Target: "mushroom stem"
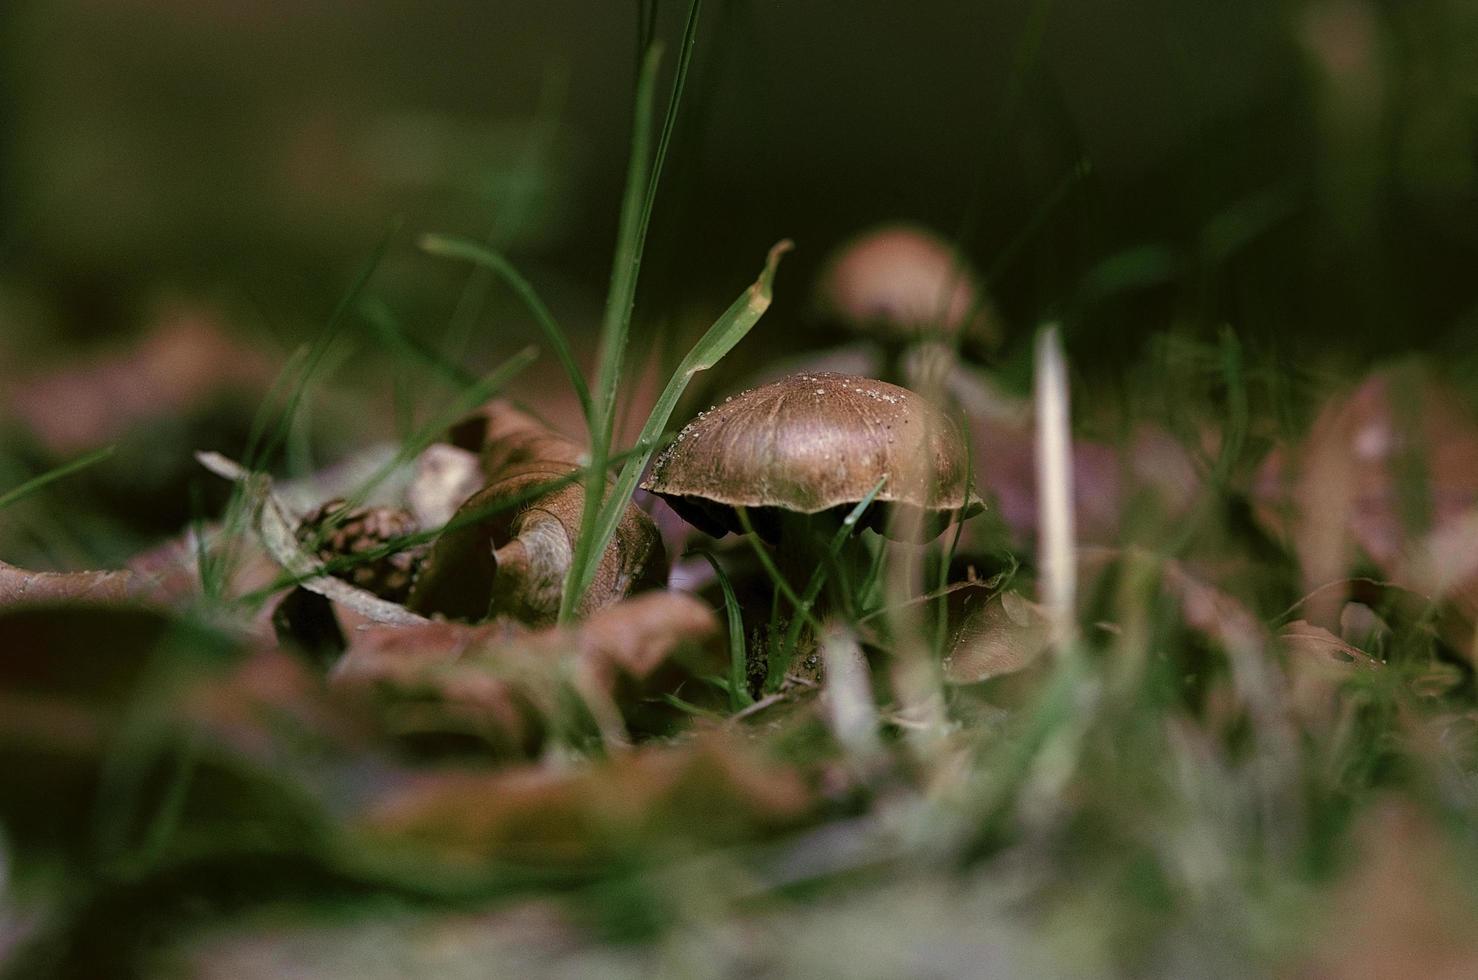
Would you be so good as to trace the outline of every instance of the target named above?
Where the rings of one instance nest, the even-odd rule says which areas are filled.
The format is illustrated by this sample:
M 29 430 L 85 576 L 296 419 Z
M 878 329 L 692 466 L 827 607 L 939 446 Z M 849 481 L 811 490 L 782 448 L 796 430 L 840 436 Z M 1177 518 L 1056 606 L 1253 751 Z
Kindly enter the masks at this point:
M 775 549 L 777 571 L 801 604 L 779 631 L 772 632 L 762 625 L 760 633 L 765 636 L 766 655 L 773 662 L 812 680 L 821 680 L 821 664 L 816 654 L 820 636 L 815 624 L 856 614 L 859 597 L 856 592 L 865 579 L 871 556 L 856 533 L 848 533 L 838 551 L 833 555 L 827 545 L 840 527 L 829 515 L 808 515 L 785 512 L 779 515 Z M 818 592 L 811 588 L 817 574 L 823 575 Z

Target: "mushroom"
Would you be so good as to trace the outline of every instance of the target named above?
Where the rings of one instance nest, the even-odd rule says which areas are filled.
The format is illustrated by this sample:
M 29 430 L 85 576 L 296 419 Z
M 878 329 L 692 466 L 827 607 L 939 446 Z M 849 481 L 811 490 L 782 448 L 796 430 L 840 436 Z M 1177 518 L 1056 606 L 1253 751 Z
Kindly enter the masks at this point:
M 760 537 L 773 544 L 785 579 L 807 575 L 826 558 L 824 542 L 834 535 L 849 512 L 872 495 L 873 503 L 855 523 L 895 538 L 935 538 L 954 518 L 964 519 L 984 509 L 980 498 L 970 490 L 965 442 L 952 422 L 923 398 L 907 389 L 872 379 L 832 373 L 800 373 L 737 395 L 694 419 L 657 458 L 643 488 L 665 499 L 686 521 L 715 537 L 744 530 L 745 518 Z M 839 557 L 842 570 L 855 571 L 868 555 L 849 534 Z
M 829 372 L 796 374 L 729 398 L 723 404 L 699 414 L 656 459 L 643 488 L 662 497 L 691 524 L 714 536 L 743 531 L 737 509 L 745 507 L 759 536 L 775 542 L 789 515 L 831 517 L 836 523 L 877 488 L 876 504 L 857 522 L 891 537 L 916 536 L 906 529 L 918 523 L 926 540 L 938 535 L 953 519 L 970 517 L 984 508 L 979 496 L 967 491 L 966 448 L 956 426 L 942 413 L 914 392 L 886 382 Z
M 899 362 L 907 346 L 929 341 L 981 351 L 994 347 L 999 342 L 999 330 L 982 285 L 967 259 L 954 247 L 921 225 L 899 223 L 884 225 L 857 236 L 839 248 L 825 268 L 816 293 L 823 314 L 841 321 L 850 332 L 867 334 L 884 346 L 891 367 Z

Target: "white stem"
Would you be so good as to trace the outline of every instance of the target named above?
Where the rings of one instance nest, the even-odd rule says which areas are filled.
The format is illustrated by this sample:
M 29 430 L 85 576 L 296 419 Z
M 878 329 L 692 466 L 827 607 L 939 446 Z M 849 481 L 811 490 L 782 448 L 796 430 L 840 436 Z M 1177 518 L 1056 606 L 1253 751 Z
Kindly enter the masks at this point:
M 1039 544 L 1043 572 L 1039 596 L 1054 624 L 1060 643 L 1071 635 L 1074 623 L 1076 576 L 1072 457 L 1069 392 L 1066 364 L 1057 327 L 1049 324 L 1038 333 L 1035 350 L 1036 463 L 1038 498 Z

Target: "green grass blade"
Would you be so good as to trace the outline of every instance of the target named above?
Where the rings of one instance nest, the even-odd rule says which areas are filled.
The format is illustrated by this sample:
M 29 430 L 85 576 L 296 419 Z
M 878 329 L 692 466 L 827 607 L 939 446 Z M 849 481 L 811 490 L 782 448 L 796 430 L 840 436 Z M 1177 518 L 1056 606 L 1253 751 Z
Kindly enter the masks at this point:
M 819 633 L 822 625 L 805 605 L 800 597 L 786 580 L 754 530 L 746 508 L 738 506 L 736 513 L 743 530 L 763 568 L 779 592 L 790 602 L 798 617 L 807 622 Z
M 25 482 L 0 496 L 0 511 L 32 495 L 50 484 L 96 464 L 112 456 L 116 450 L 116 446 L 109 446 L 84 455 Z
M 696 551 L 691 553 L 704 558 L 713 569 L 724 596 L 730 649 L 730 675 L 728 679 L 728 689 L 731 710 L 737 711 L 751 704 L 753 700 L 748 693 L 746 640 L 740 607 L 730 581 L 715 557 L 708 551 Z
M 656 76 L 661 54 L 661 44 L 654 43 L 647 52 L 638 84 L 632 143 L 620 216 L 617 244 L 601 329 L 597 378 L 594 402 L 600 429 L 593 440 L 609 445 L 617 392 L 627 341 L 639 270 L 644 247 L 642 222 L 652 169 L 650 165 Z
M 451 387 L 459 389 L 470 387 L 478 381 L 474 375 L 430 346 L 407 334 L 388 304 L 377 297 L 365 296 L 359 304 L 357 312 L 369 325 L 378 341 L 401 358 L 416 361 L 441 378 Z
M 696 43 L 697 29 L 703 0 L 691 0 L 679 55 L 679 60 L 649 180 L 641 218 L 640 241 L 644 243 L 655 201 L 657 188 L 660 181 L 686 84 L 692 55 Z
M 423 236 L 419 243 L 421 249 L 431 255 L 464 260 L 495 273 L 515 292 L 534 318 L 562 366 L 578 398 L 588 429 L 593 423 L 591 396 L 584 376 L 575 360 L 566 334 L 532 286 L 502 254 L 468 239 L 433 234 Z
M 940 563 L 935 591 L 943 591 L 949 584 L 949 573 L 962 536 L 965 519 L 963 510 L 954 526 L 949 542 L 940 555 Z M 964 499 L 968 502 L 974 490 L 974 464 L 971 440 L 968 436 L 969 430 L 967 420 L 960 419 L 961 430 L 964 435 L 966 481 L 964 491 Z M 942 656 L 948 624 L 948 603 L 940 602 L 936 608 L 935 637 L 936 655 Z
M 805 615 L 809 614 L 825 583 L 828 569 L 837 559 L 848 537 L 854 533 L 857 522 L 875 500 L 887 477 L 882 477 L 868 493 L 844 518 L 841 526 L 834 534 L 828 546 L 827 555 L 828 561 L 821 563 L 813 573 L 801 598 L 802 613 L 793 620 L 787 632 L 784 649 L 792 655 L 799 638 Z
M 691 703 L 673 694 L 664 692 L 661 696 L 661 700 L 670 706 L 689 715 L 719 721 L 724 720 L 724 716 L 717 712 Z
M 578 536 L 561 601 L 559 620 L 563 624 L 573 619 L 578 600 L 595 572 L 592 555 L 601 555 L 608 539 L 593 529 L 601 523 L 614 422 L 616 395 L 629 334 L 630 318 L 641 257 L 643 229 L 640 222 L 648 180 L 655 80 L 661 47 L 654 43 L 649 49 L 639 76 L 631 151 L 621 211 L 617 244 L 600 336 L 596 388 L 593 398 L 590 432 L 590 462 L 585 482 L 586 492 Z
M 775 587 L 769 628 L 766 635 L 766 651 L 767 669 L 764 689 L 766 693 L 773 692 L 785 675 L 793 658 L 793 648 L 785 644 L 776 644 L 775 640 L 779 632 L 779 597 L 783 596 L 795 610 L 795 621 L 809 624 L 819 637 L 824 628 L 783 575 L 754 530 L 746 508 L 738 506 L 736 513 L 747 540 L 765 572 Z
M 318 372 L 345 319 L 382 263 L 399 224 L 395 224 L 384 236 L 350 287 L 340 299 L 324 327 L 303 359 L 300 372 L 288 391 L 286 404 L 270 437 L 266 432 L 267 406 L 271 401 L 264 402 L 263 410 L 254 421 L 244 457 L 246 464 L 253 469 L 261 468 L 286 439 L 288 431 L 311 381 Z M 292 361 L 279 378 L 279 384 L 288 377 L 292 366 Z
M 696 374 L 712 367 L 746 336 L 770 305 L 773 293 L 773 282 L 780 258 L 793 246 L 787 239 L 771 248 L 760 276 L 722 315 L 686 355 L 660 395 L 638 438 L 636 450 L 627 460 L 604 507 L 597 513 L 593 532 L 589 506 L 591 494 L 587 494 L 587 509 L 566 582 L 560 613 L 560 621 L 568 621 L 595 574 L 596 556 L 603 554 L 613 535 L 641 475 L 666 429 L 677 403 Z M 592 473 L 601 473 L 592 464 Z
M 602 322 L 592 414 L 590 460 L 580 532 L 562 597 L 559 620 L 568 623 L 593 576 L 595 565 L 614 531 L 625 502 L 634 488 L 639 471 L 628 479 L 624 469 L 610 504 L 605 492 L 611 445 L 614 439 L 617 393 L 626 354 L 637 285 L 651 212 L 677 113 L 695 40 L 699 1 L 692 0 L 682 51 L 655 158 L 651 153 L 656 79 L 662 48 L 654 40 L 646 51 L 638 78 L 633 135 L 620 218 L 617 244 Z M 650 450 L 660 429 L 638 442 Z

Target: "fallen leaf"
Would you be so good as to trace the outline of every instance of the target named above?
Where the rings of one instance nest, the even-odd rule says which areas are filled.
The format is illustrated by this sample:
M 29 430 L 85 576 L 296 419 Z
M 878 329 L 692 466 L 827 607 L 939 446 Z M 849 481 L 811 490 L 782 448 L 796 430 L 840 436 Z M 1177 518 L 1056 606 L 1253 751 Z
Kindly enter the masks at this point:
M 196 454 L 198 461 L 213 473 L 241 484 L 248 502 L 254 526 L 264 548 L 283 569 L 297 579 L 296 585 L 320 594 L 373 621 L 404 625 L 425 622 L 425 618 L 397 603 L 391 602 L 342 580 L 318 573 L 321 567 L 317 558 L 306 551 L 298 540 L 296 532 L 298 521 L 289 515 L 286 506 L 275 493 L 269 476 L 250 472 L 239 464 L 217 453 L 203 452 Z
M 452 446 L 478 455 L 485 481 L 495 480 L 511 471 L 530 465 L 535 465 L 562 473 L 582 465 L 583 450 L 575 442 L 552 429 L 506 400 L 494 399 L 454 425 L 447 440 Z
M 1392 977 L 1420 977 L 1435 980 L 1458 980 L 1478 975 L 1478 903 L 1454 860 L 1456 848 L 1437 822 L 1408 803 L 1389 800 L 1369 810 L 1355 831 L 1355 853 L 1347 874 L 1335 891 L 1313 948 L 1287 976 L 1349 980 L 1381 980 Z
M 1371 374 L 1349 395 L 1331 401 L 1319 414 L 1302 442 L 1294 448 L 1277 448 L 1263 461 L 1253 487 L 1254 514 L 1272 533 L 1291 543 L 1303 570 L 1306 590 L 1346 577 L 1359 551 L 1388 578 L 1401 574 L 1409 554 L 1425 534 L 1451 527 L 1478 502 L 1478 427 L 1461 398 L 1421 363 L 1411 362 Z M 1343 597 L 1329 593 L 1311 618 L 1328 626 Z
M 1286 654 L 1299 657 L 1311 657 L 1330 663 L 1348 666 L 1352 670 L 1375 670 L 1382 666 L 1380 661 L 1327 630 L 1303 620 L 1297 620 L 1286 625 L 1278 634 L 1280 646 Z
M 684 745 L 650 747 L 623 753 L 604 761 L 563 770 L 540 766 L 495 773 L 443 772 L 420 776 L 386 794 L 365 813 L 360 826 L 369 846 L 418 852 L 459 866 L 493 860 L 550 864 L 605 859 L 635 846 L 665 850 L 679 840 L 720 845 L 795 826 L 812 815 L 817 800 L 796 768 L 756 758 L 741 740 L 712 735 Z
M 453 429 L 452 444 L 470 451 L 476 446 L 489 484 L 462 504 L 447 530 L 433 543 L 407 604 L 413 611 L 475 621 L 493 614 L 506 614 L 536 626 L 552 623 L 558 613 L 564 581 L 581 528 L 586 491 L 577 478 L 583 467 L 580 448 L 508 403 L 497 400 Z M 659 586 L 666 575 L 666 560 L 660 537 L 650 517 L 629 501 L 613 538 L 598 563 L 595 578 L 577 608 L 583 616 L 640 590 Z
M 1041 606 L 1026 599 L 1013 590 L 992 596 L 982 608 L 967 615 L 954 634 L 943 666 L 946 680 L 954 685 L 976 683 L 1022 670 L 1032 665 L 1050 646 L 1051 625 Z
M 538 748 L 550 724 L 568 722 L 567 690 L 576 691 L 608 740 L 624 741 L 627 721 L 655 691 L 669 690 L 698 671 L 721 669 L 721 657 L 714 645 L 720 631 L 716 615 L 701 601 L 682 593 L 650 592 L 601 609 L 575 627 L 531 630 L 507 619 L 478 625 L 434 621 L 411 627 L 370 626 L 352 633 L 348 650 L 331 675 L 335 688 L 375 702 L 394 733 L 419 739 L 441 735 L 474 737 L 499 754 L 530 754 Z M 680 656 L 687 650 L 697 655 L 691 662 Z
M 57 456 L 71 455 L 116 441 L 131 427 L 149 419 L 182 416 L 231 391 L 254 392 L 263 389 L 271 379 L 271 364 L 262 353 L 231 338 L 212 316 L 185 309 L 172 314 L 132 346 L 19 383 L 8 400 L 10 410 Z
M 132 572 L 125 570 L 69 572 L 31 572 L 0 561 L 0 607 L 44 603 L 80 602 L 91 603 L 122 603 L 147 598 L 151 591 L 147 583 L 140 581 Z
M 1301 619 L 1286 625 L 1277 635 L 1278 646 L 1285 658 L 1288 683 L 1287 699 L 1294 715 L 1308 729 L 1328 732 L 1344 710 L 1344 698 L 1349 686 L 1359 675 L 1378 672 L 1384 664 L 1327 630 Z
M 417 457 L 414 476 L 406 495 L 406 504 L 421 528 L 440 528 L 451 520 L 457 509 L 485 484 L 477 453 L 445 443 L 434 443 Z

